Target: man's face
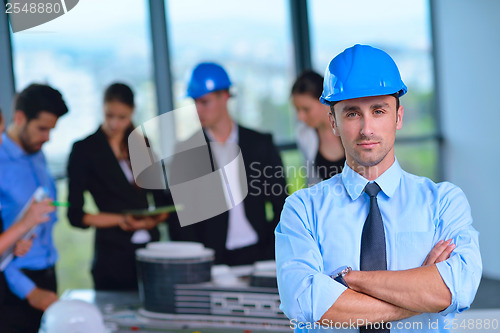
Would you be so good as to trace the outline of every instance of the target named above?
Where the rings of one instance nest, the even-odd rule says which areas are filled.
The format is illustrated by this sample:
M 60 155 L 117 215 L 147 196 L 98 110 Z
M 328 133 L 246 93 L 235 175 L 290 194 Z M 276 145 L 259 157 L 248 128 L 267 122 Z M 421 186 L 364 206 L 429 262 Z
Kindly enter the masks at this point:
M 396 99 L 392 96 L 383 96 L 365 97 L 341 101 L 334 105 L 335 117 L 330 116 L 330 120 L 337 136 L 340 136 L 345 149 L 347 162 L 350 166 L 355 167 L 361 166 L 366 167 L 370 167 L 378 165 L 383 168 L 388 168 L 392 163 L 394 159 L 394 145 L 396 131 L 402 128 L 403 109 L 402 105 L 396 113 Z
M 197 111 L 202 127 L 206 128 L 210 128 L 214 126 L 223 116 L 226 111 L 227 103 L 229 96 L 228 92 L 222 91 L 217 92 L 212 92 L 195 99 L 195 103 Z
M 35 153 L 41 150 L 43 144 L 49 140 L 50 131 L 55 127 L 58 117 L 51 113 L 42 110 L 38 115 L 38 117 L 28 121 L 23 113 L 20 126 L 19 140 L 24 150 L 28 153 Z

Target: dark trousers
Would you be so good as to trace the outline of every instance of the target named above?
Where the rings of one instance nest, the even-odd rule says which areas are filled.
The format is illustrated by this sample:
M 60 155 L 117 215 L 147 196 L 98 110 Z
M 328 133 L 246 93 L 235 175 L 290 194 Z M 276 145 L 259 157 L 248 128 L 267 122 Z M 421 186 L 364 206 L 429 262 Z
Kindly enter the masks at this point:
M 258 244 L 257 245 L 253 245 L 233 250 L 225 250 L 223 254 L 224 258 L 224 263 L 230 266 L 241 265 L 250 265 L 261 259 L 261 250 Z
M 37 333 L 39 328 L 41 319 L 43 312 L 33 308 L 29 304 L 27 300 L 21 300 L 7 289 L 4 303 L 0 307 L 0 333 Z M 35 271 L 27 270 L 23 270 L 23 273 L 31 279 L 35 283 L 37 287 L 57 292 L 57 283 L 54 268 L 47 268 L 49 269 Z
M 94 289 L 98 291 L 138 291 L 137 273 L 134 275 L 125 277 L 121 280 L 115 276 L 110 276 L 105 272 L 101 272 L 97 270 L 93 269 L 92 274 L 94 285 Z

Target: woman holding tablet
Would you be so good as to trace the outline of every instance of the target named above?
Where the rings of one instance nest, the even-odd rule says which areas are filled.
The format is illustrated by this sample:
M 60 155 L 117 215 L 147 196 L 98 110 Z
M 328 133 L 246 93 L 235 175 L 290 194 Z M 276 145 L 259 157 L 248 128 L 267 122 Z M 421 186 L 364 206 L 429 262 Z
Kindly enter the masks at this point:
M 137 282 L 135 256 L 135 250 L 145 246 L 148 242 L 159 240 L 158 223 L 166 219 L 167 213 L 153 216 L 134 217 L 125 213 L 126 211 L 146 209 L 152 205 L 161 206 L 167 198 L 159 191 L 146 191 L 135 184 L 128 151 L 128 136 L 133 130 L 132 117 L 135 105 L 133 92 L 126 84 L 116 83 L 109 86 L 105 91 L 103 108 L 104 114 L 104 121 L 97 131 L 83 140 L 75 143 L 71 152 L 68 165 L 69 199 L 68 218 L 73 226 L 81 228 L 95 227 L 94 258 L 92 264 L 92 273 L 95 290 L 137 290 Z M 91 194 L 99 210 L 97 214 L 88 213 L 83 208 L 85 190 Z

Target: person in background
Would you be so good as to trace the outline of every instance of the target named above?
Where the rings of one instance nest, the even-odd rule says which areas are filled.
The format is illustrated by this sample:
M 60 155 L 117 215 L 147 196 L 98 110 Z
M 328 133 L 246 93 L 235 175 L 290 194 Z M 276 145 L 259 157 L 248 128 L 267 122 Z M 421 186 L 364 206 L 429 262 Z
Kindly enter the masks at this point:
M 0 256 L 5 251 L 15 244 L 14 253 L 15 256 L 22 256 L 26 254 L 31 247 L 32 243 L 31 239 L 24 240 L 20 238 L 27 233 L 32 228 L 41 223 L 49 221 L 49 217 L 47 214 L 55 210 L 55 206 L 51 205 L 51 199 L 45 199 L 41 202 L 33 202 L 22 218 L 5 231 L 3 229 L 3 223 L 0 212 Z M 2 142 L 1 135 L 5 128 L 5 122 L 0 108 L 0 146 Z M 0 281 L 0 307 L 4 296 L 4 290 L 1 289 L 4 285 L 4 283 Z M 0 280 L 4 281 L 3 273 L 0 273 Z M 0 210 L 1 212 L 1 202 L 0 204 Z
M 209 145 L 215 164 L 221 167 L 234 145 L 238 145 L 243 156 L 248 194 L 242 202 L 226 212 L 192 225 L 182 227 L 175 221 L 169 223 L 170 235 L 173 240 L 180 240 L 201 242 L 207 247 L 215 250 L 215 264 L 244 265 L 252 264 L 256 261 L 274 259 L 274 238 L 273 231 L 276 226 L 286 195 L 286 185 L 281 158 L 270 134 L 263 134 L 246 128 L 236 123 L 229 114 L 228 105 L 231 83 L 228 75 L 222 66 L 212 62 L 198 64 L 193 71 L 188 86 L 187 93 L 194 101 L 206 141 L 218 143 L 214 145 Z M 266 214 L 266 203 L 273 214 L 268 218 Z
M 32 243 L 31 239 L 24 240 L 20 238 L 27 233 L 34 227 L 39 224 L 48 221 L 50 216 L 46 215 L 56 209 L 51 203 L 51 199 L 46 199 L 42 202 L 33 202 L 20 220 L 5 231 L 3 231 L 3 222 L 1 216 L 1 202 L 0 205 L 0 256 L 14 244 L 14 255 L 19 257 L 25 255 L 31 247 Z M 4 301 L 6 289 L 6 284 L 3 272 L 0 272 L 0 321 L 3 321 L 1 309 Z M 5 128 L 5 122 L 0 108 L 0 146 L 2 142 L 1 135 Z
M 2 134 L 2 144 L 0 148 L 0 201 L 2 205 L 1 213 L 5 230 L 16 225 L 16 219 L 23 208 L 31 199 L 36 190 L 42 187 L 50 200 L 56 199 L 55 183 L 49 172 L 44 154 L 40 149 L 49 139 L 50 132 L 55 126 L 59 117 L 67 113 L 68 109 L 60 92 L 47 85 L 33 84 L 23 90 L 16 98 L 13 120 L 6 132 Z M 38 331 L 40 320 L 44 310 L 57 300 L 57 284 L 54 267 L 57 260 L 57 252 L 53 243 L 52 230 L 57 218 L 55 213 L 51 213 L 47 222 L 39 225 L 36 229 L 31 248 L 23 257 L 14 258 L 4 271 L 6 280 L 8 286 L 1 311 L 0 331 L 5 333 L 16 332 L 29 333 Z
M 135 250 L 144 247 L 149 242 L 159 240 L 158 224 L 166 219 L 166 214 L 157 215 L 150 217 L 134 217 L 125 213 L 129 210 L 146 209 L 151 205 L 161 206 L 165 199 L 164 193 L 157 191 L 147 191 L 140 188 L 135 184 L 128 149 L 128 138 L 133 129 L 132 116 L 135 108 L 134 95 L 130 87 L 121 83 L 113 83 L 105 90 L 103 103 L 104 121 L 94 133 L 83 140 L 74 143 L 69 159 L 67 169 L 69 188 L 68 200 L 70 204 L 68 211 L 68 217 L 71 224 L 79 228 L 95 227 L 94 254 L 92 265 L 92 274 L 95 290 L 138 290 L 135 257 Z M 91 194 L 99 210 L 96 215 L 83 211 L 85 190 Z
M 297 111 L 297 115 L 300 122 L 297 127 L 297 144 L 304 156 L 306 162 L 307 178 L 307 185 L 310 186 L 329 178 L 336 174 L 341 172 L 345 162 L 345 155 L 341 140 L 333 133 L 328 116 L 330 109 L 319 101 L 323 87 L 323 77 L 314 71 L 304 71 L 296 80 L 292 87 L 291 94 L 293 103 Z

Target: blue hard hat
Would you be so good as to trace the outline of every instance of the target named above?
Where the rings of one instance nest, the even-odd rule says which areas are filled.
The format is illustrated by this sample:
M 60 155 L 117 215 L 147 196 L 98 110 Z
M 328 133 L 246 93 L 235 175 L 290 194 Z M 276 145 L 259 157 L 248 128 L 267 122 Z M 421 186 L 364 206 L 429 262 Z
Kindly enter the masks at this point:
M 407 88 L 403 82 L 396 64 L 392 58 L 385 52 L 379 49 L 366 45 L 361 45 L 357 44 L 352 47 L 346 49 L 332 60 L 329 64 L 325 72 L 323 90 L 320 100 L 323 104 L 329 105 L 333 102 L 362 97 L 372 96 L 389 95 L 397 93 L 401 96 L 407 92 Z
M 195 99 L 211 92 L 228 89 L 232 85 L 228 75 L 224 68 L 216 63 L 207 62 L 198 64 L 194 69 L 188 84 L 187 92 L 187 96 Z

